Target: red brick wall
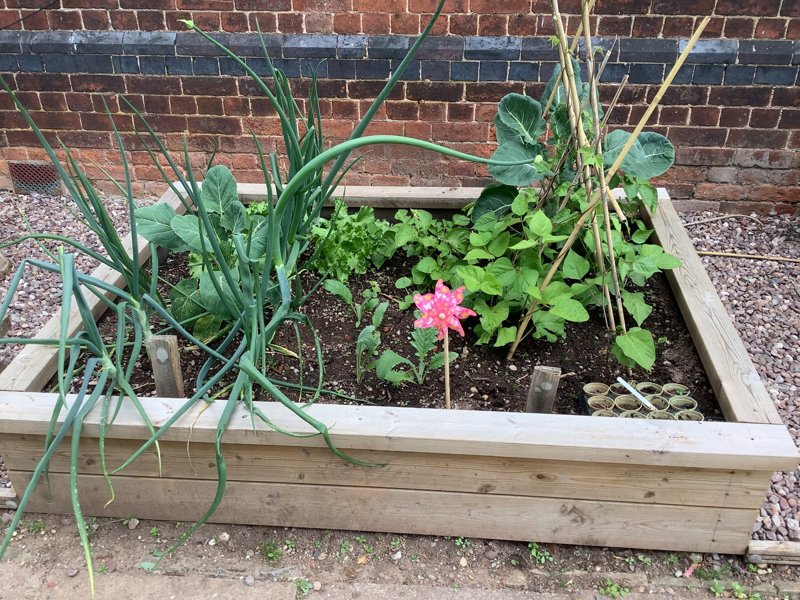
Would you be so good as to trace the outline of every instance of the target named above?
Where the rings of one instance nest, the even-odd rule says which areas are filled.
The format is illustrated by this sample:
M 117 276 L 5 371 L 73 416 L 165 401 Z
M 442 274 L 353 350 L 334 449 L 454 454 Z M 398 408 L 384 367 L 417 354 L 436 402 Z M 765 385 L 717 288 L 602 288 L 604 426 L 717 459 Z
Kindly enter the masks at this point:
M 410 35 L 418 33 L 436 2 L 432 0 L 163 0 L 63 0 L 52 9 L 32 14 L 42 0 L 0 0 L 0 26 L 33 15 L 10 28 L 33 32 L 29 54 L 44 57 L 31 70 L 20 58 L 3 69 L 40 125 L 75 150 L 91 175 L 102 178 L 99 166 L 121 175 L 100 97 L 104 93 L 123 93 L 144 112 L 171 149 L 179 150 L 186 131 L 193 161 L 201 165 L 217 143 L 218 161 L 232 166 L 241 181 L 261 181 L 249 128 L 261 136 L 268 148 L 279 147 L 278 121 L 247 79 L 226 72 L 224 63 L 204 57 L 168 57 L 167 68 L 158 56 L 139 55 L 138 72 L 127 72 L 122 55 L 105 71 L 103 54 L 81 55 L 65 67 L 57 47 L 35 46 L 37 31 L 88 30 L 94 37 L 101 31 L 183 31 L 178 19 L 190 18 L 209 31 L 240 33 L 255 30 L 257 21 L 262 32 L 306 39 L 329 39 L 315 34 L 360 37 L 385 34 Z M 688 37 L 703 15 L 713 15 L 703 38 L 739 44 L 734 57 L 697 60 L 683 81 L 667 92 L 649 127 L 668 136 L 677 148 L 676 166 L 659 181 L 676 197 L 719 203 L 733 210 L 747 210 L 758 204 L 791 211 L 800 201 L 800 94 L 796 78 L 800 44 L 800 2 L 793 0 L 597 0 L 594 19 L 596 34 L 630 40 L 645 38 L 672 40 Z M 480 62 L 480 75 L 432 77 L 438 59 L 422 63 L 422 72 L 399 85 L 367 133 L 402 134 L 440 142 L 460 150 L 490 156 L 494 146 L 490 124 L 500 97 L 511 90 L 539 97 L 547 79 L 544 62 L 523 57 L 511 60 L 502 81 L 489 75 L 496 61 Z M 445 39 L 544 38 L 553 33 L 548 0 L 448 0 L 433 33 Z M 427 155 L 401 147 L 373 148 L 349 178 L 351 183 L 381 185 L 481 185 L 487 182 L 485 167 Z M 393 57 L 373 60 L 368 74 L 330 74 L 319 81 L 328 138 L 343 140 L 382 86 L 379 62 L 391 69 Z M 42 157 L 33 138 L 14 111 L 7 94 L 0 95 L 0 185 L 8 171 L 6 161 Z M 137 184 L 143 192 L 159 194 L 165 186 L 132 132 L 135 120 L 111 97 L 111 107 L 127 145 Z M 611 119 L 618 127 L 635 124 L 659 86 L 642 70 L 639 82 L 632 76 Z M 575 30 L 579 2 L 561 0 L 569 31 Z M 600 87 L 605 101 L 609 100 L 618 86 L 613 79 Z M 304 74 L 316 55 L 300 53 L 299 72 Z M 513 76 L 518 73 L 534 64 L 538 76 Z M 338 53 L 328 65 L 350 68 Z M 355 61 L 359 69 L 374 59 L 370 54 Z M 670 59 L 645 59 L 646 64 L 669 64 Z M 748 56 L 750 40 L 762 44 Z M 628 69 L 637 59 L 617 59 Z M 298 78 L 295 86 L 301 91 L 309 80 Z M 211 75 L 202 75 L 209 59 Z M 448 57 L 453 66 L 461 59 Z

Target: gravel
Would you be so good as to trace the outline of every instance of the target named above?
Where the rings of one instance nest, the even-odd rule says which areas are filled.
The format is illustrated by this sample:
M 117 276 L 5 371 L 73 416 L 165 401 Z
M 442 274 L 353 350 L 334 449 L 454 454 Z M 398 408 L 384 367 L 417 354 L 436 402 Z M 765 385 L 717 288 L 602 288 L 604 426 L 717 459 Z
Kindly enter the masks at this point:
M 795 442 L 800 446 L 800 415 L 798 411 L 800 376 L 800 264 L 765 260 L 704 256 L 702 260 L 742 338 L 765 385 Z M 800 218 L 784 215 L 751 218 L 726 216 L 722 219 L 687 226 L 696 250 L 800 258 Z M 99 247 L 97 239 L 65 208 L 65 197 L 21 196 L 0 191 L 0 243 L 27 233 L 21 215 L 25 215 L 33 230 L 65 234 L 95 248 Z M 753 531 L 754 539 L 800 541 L 800 469 L 791 472 L 775 473 Z M 29 336 L 34 334 L 58 307 L 60 294 L 59 277 L 54 274 L 37 272 L 35 277 L 27 273 L 11 306 L 11 335 Z M 47 258 L 34 242 L 29 241 L 2 251 L 16 267 L 23 257 Z M 121 233 L 127 232 L 127 208 L 123 200 L 108 198 L 107 206 Z M 683 223 L 712 219 L 722 215 L 705 212 L 682 214 Z M 17 347 L 0 347 L 0 368 L 16 354 Z M 79 255 L 76 261 L 79 268 L 88 271 L 95 267 L 93 260 Z M 11 275 L 0 281 L 0 296 L 5 296 Z M 8 484 L 0 461 L 0 486 Z M 47 243 L 53 250 L 57 244 Z

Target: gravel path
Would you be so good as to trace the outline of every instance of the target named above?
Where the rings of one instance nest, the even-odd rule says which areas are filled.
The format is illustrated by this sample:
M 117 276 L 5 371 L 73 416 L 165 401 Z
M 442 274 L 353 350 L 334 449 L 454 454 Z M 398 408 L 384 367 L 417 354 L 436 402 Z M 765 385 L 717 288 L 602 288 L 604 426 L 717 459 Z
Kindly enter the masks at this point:
M 703 257 L 703 262 L 777 407 L 796 443 L 800 446 L 800 418 L 798 392 L 800 378 L 800 264 L 774 261 L 718 257 Z M 733 217 L 688 226 L 689 233 L 697 250 L 767 255 L 800 258 L 800 218 L 786 216 L 764 216 L 757 219 Z M 20 215 L 24 212 L 34 230 L 64 233 L 94 247 L 98 246 L 95 237 L 64 208 L 64 197 L 20 196 L 0 191 L 0 243 L 26 233 Z M 759 539 L 800 541 L 800 469 L 787 473 L 776 473 L 754 528 L 753 538 Z M 32 335 L 51 315 L 59 304 L 60 286 L 57 275 L 37 273 L 36 277 L 26 277 L 12 306 L 11 335 Z M 2 251 L 16 265 L 25 256 L 46 257 L 33 241 Z M 123 233 L 127 230 L 126 206 L 121 199 L 108 199 L 109 211 Z M 685 224 L 720 216 L 713 213 L 686 213 L 681 216 Z M 0 364 L 10 361 L 17 349 L 11 347 L 0 347 Z M 92 260 L 81 257 L 77 260 L 79 268 L 87 270 L 94 268 Z M 0 284 L 0 297 L 5 295 L 10 279 L 8 275 Z M 6 484 L 4 473 L 0 469 L 0 485 Z
M 797 392 L 800 387 L 800 264 L 796 263 L 711 256 L 703 256 L 702 260 L 759 373 L 796 444 L 800 447 L 800 399 Z M 687 226 L 696 250 L 800 258 L 800 218 L 785 216 L 759 216 L 757 221 L 749 218 L 730 218 Z M 792 472 L 775 474 L 754 530 L 754 539 L 800 541 L 800 468 Z M 711 213 L 688 213 L 681 216 L 684 224 L 716 217 Z

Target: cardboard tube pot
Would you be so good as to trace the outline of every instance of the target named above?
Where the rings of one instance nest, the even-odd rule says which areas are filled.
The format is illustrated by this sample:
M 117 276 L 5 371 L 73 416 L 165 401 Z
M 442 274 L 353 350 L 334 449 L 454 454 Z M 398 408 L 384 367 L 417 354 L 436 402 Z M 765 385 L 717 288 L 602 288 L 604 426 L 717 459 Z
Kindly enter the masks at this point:
M 647 415 L 639 411 L 635 410 L 629 410 L 621 413 L 619 418 L 635 418 L 646 419 Z
M 667 411 L 655 411 L 648 414 L 646 418 L 652 419 L 671 420 L 675 420 L 675 416 L 671 413 Z
M 683 410 L 675 413 L 675 420 L 692 421 L 703 421 L 704 417 L 701 413 L 695 410 Z
M 609 390 L 609 386 L 601 382 L 591 382 L 584 385 L 582 389 L 583 389 L 584 398 L 588 400 L 590 398 L 596 396 L 608 396 Z
M 617 396 L 614 401 L 614 405 L 620 412 L 631 411 L 641 411 L 642 407 L 641 401 L 634 396 L 629 394 Z
M 650 382 L 639 382 L 635 387 L 637 391 L 644 395 L 660 395 L 662 392 L 662 386 L 656 383 Z
M 591 416 L 596 417 L 617 417 L 617 414 L 611 410 L 606 409 L 603 409 L 593 412 Z
M 614 405 L 614 401 L 610 398 L 606 396 L 602 395 L 596 395 L 589 398 L 587 402 L 591 412 L 599 410 L 611 410 Z
M 684 385 L 676 383 L 667 383 L 662 386 L 662 394 L 669 397 L 676 396 L 688 396 L 690 392 L 689 388 Z
M 689 396 L 674 396 L 669 399 L 669 404 L 672 409 L 677 412 L 688 410 L 695 410 L 697 407 L 697 401 Z
M 665 411 L 669 409 L 669 405 L 668 400 L 663 397 L 659 395 L 647 395 L 646 398 L 655 408 L 656 411 Z

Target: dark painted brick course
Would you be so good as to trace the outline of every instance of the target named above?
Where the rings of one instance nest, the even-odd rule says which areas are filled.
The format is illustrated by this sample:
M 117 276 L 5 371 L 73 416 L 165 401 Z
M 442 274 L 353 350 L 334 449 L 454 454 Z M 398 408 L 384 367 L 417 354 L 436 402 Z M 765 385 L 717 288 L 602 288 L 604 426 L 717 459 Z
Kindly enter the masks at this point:
M 479 75 L 479 81 L 505 81 L 507 78 L 509 67 L 509 63 L 504 61 L 487 61 L 485 60 L 480 62 Z
M 781 65 L 787 65 L 791 64 L 793 57 L 793 42 L 781 40 L 775 41 L 750 40 L 739 43 L 739 63 L 744 64 Z
M 220 74 L 223 75 L 244 76 L 246 71 L 239 64 L 230 57 L 219 57 L 219 62 Z
M 367 49 L 367 36 L 361 35 L 338 35 L 336 43 L 338 58 L 365 58 Z
M 454 81 L 478 81 L 478 72 L 479 62 L 453 62 L 451 65 L 451 79 Z
M 229 35 L 224 41 L 233 52 L 242 57 L 264 57 L 264 46 L 269 56 L 274 58 L 278 58 L 282 56 L 283 37 L 278 34 L 268 34 L 248 33 L 244 34 Z M 209 52 L 208 55 L 214 55 L 214 53 Z
M 389 76 L 391 65 L 390 61 L 388 59 L 378 60 L 371 60 L 365 59 L 363 60 L 355 61 L 356 75 L 356 79 L 387 79 Z
M 111 56 L 94 54 L 88 54 L 83 57 L 86 70 L 89 73 L 112 73 L 113 71 Z M 164 61 L 164 57 L 146 57 L 149 58 L 155 58 L 161 60 L 161 70 L 155 73 L 163 75 L 165 73 L 163 65 Z
M 678 54 L 678 44 L 676 40 L 658 39 L 644 39 L 630 38 L 620 40 L 619 59 L 621 61 L 652 63 L 661 63 L 674 62 Z
M 450 79 L 450 62 L 445 60 L 426 60 L 421 62 L 421 79 L 425 80 L 426 79 L 436 81 L 446 81 Z
M 288 58 L 296 57 L 299 58 L 336 58 L 336 36 L 332 35 L 306 35 L 294 34 L 285 36 L 283 47 L 283 57 Z
M 300 77 L 300 63 L 297 59 L 281 58 L 277 58 L 272 61 L 274 69 L 278 69 L 284 72 L 288 78 Z M 269 74 L 269 70 L 266 66 L 266 59 L 259 59 L 263 61 L 265 74 Z
M 171 55 L 175 54 L 175 50 L 177 34 L 173 32 L 158 31 L 148 32 L 131 31 L 124 33 L 123 40 L 125 54 L 136 55 Z M 208 41 L 206 45 L 211 45 Z
M 354 79 L 356 71 L 356 60 L 346 60 L 334 59 L 326 62 L 328 63 L 328 77 L 335 79 Z
M 687 63 L 716 64 L 729 64 L 735 62 L 740 43 L 736 40 L 712 39 L 700 39 L 695 45 L 686 60 Z M 680 40 L 678 46 L 681 53 L 688 44 L 687 40 Z
M 216 57 L 206 56 L 199 56 L 192 59 L 193 69 L 193 74 L 205 76 L 212 75 L 219 75 L 219 64 Z
M 165 61 L 168 75 L 188 75 L 192 74 L 192 61 L 191 57 L 185 56 L 168 56 Z M 135 60 L 135 57 L 130 57 L 125 56 L 121 57 L 114 57 L 114 59 L 127 59 L 131 58 Z M 115 72 L 117 71 L 115 61 Z
M 684 63 L 678 71 L 673 80 L 673 85 L 677 85 L 688 84 L 692 82 L 692 78 L 694 73 L 695 65 Z M 669 72 L 674 65 L 667 64 L 665 69 L 665 73 Z
M 410 46 L 410 38 L 405 36 L 371 35 L 368 38 L 368 54 L 369 58 L 393 58 L 402 59 Z
M 696 84 L 717 85 L 722 84 L 725 67 L 722 65 L 715 65 L 699 64 L 695 66 L 692 78 L 692 83 Z
M 463 37 L 451 37 L 431 36 L 424 41 L 416 56 L 419 60 L 426 59 L 449 60 L 461 60 L 464 55 L 465 42 Z
M 408 81 L 419 81 L 421 78 L 421 67 L 420 62 L 416 60 L 411 60 L 403 73 L 400 79 Z M 395 72 L 398 69 L 402 61 L 399 59 L 394 59 L 390 61 L 391 72 Z
M 53 32 L 47 31 L 33 32 L 30 38 L 30 48 L 32 52 L 44 54 L 53 53 L 59 53 L 68 54 L 74 52 L 74 47 L 70 40 L 72 32 L 64 31 Z
M 110 55 L 117 54 L 122 54 L 124 50 L 124 32 L 118 31 L 74 31 L 71 40 L 74 45 L 75 51 L 79 53 L 106 54 Z
M 653 84 L 662 82 L 664 77 L 664 64 L 631 64 L 628 71 L 630 83 L 643 83 L 641 84 L 653 83 Z
M 621 82 L 627 71 L 626 65 L 617 63 L 607 63 L 605 68 L 602 73 L 600 79 L 601 82 Z
M 20 71 L 27 72 L 44 72 L 44 66 L 41 55 L 22 54 L 16 57 L 17 63 Z
M 724 81 L 725 85 L 749 85 L 753 83 L 755 74 L 755 67 L 742 65 L 728 65 L 725 70 Z
M 312 77 L 315 72 L 318 78 L 325 78 L 329 77 L 328 72 L 328 61 L 321 61 L 314 59 L 302 59 L 299 61 L 301 76 L 304 77 Z
M 17 59 L 14 55 L 8 54 L 0 54 L 0 71 L 5 72 L 11 72 L 18 71 L 20 68 L 18 64 Z
M 23 45 L 27 47 L 30 37 L 30 32 L 24 31 L 0 30 L 0 54 L 11 54 L 23 52 Z
M 549 61 L 556 60 L 558 56 L 557 50 L 553 47 L 548 38 L 540 37 L 527 37 L 522 40 L 521 51 L 521 59 L 531 61 L 541 61 L 545 60 Z
M 520 57 L 521 45 L 521 39 L 514 37 L 498 37 L 478 36 L 467 38 L 465 42 L 464 56 L 466 59 L 493 60 L 518 60 Z
M 47 53 L 41 55 L 44 66 L 46 71 L 52 73 L 79 73 L 85 71 L 84 55 L 80 55 L 60 54 L 62 53 L 53 54 Z
M 508 79 L 512 81 L 537 81 L 539 74 L 539 66 L 537 63 L 523 62 L 510 62 Z
M 789 85 L 793 85 L 797 79 L 798 71 L 798 67 L 766 66 L 757 66 L 754 81 L 755 84 Z

